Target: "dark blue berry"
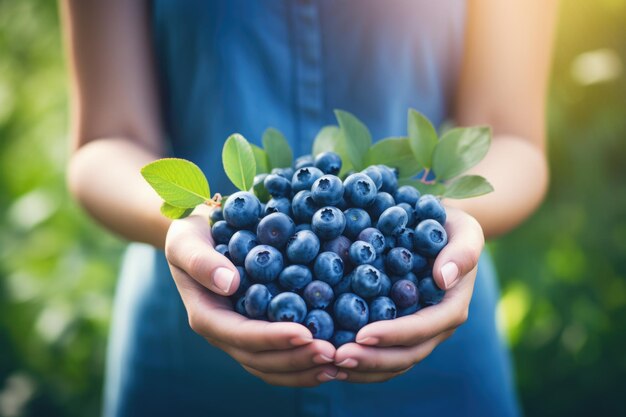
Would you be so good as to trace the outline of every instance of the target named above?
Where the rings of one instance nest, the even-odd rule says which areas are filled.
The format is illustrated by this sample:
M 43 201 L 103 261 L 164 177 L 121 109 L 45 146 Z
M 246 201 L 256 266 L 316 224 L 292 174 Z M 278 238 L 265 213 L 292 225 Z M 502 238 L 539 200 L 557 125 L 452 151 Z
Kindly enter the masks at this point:
M 261 205 L 257 197 L 251 193 L 243 191 L 239 191 L 229 196 L 223 207 L 223 215 L 226 222 L 233 227 L 240 229 L 253 225 L 257 222 L 260 215 Z
M 395 198 L 396 203 L 406 203 L 411 206 L 415 206 L 420 196 L 419 190 L 412 186 L 406 185 L 399 187 L 394 195 L 394 200 Z
M 257 282 L 266 283 L 272 281 L 277 278 L 283 268 L 284 263 L 282 254 L 274 247 L 267 245 L 260 245 L 253 248 L 246 257 L 245 262 L 245 267 L 246 271 L 251 278 Z
M 385 210 L 380 216 L 378 220 L 377 227 L 385 236 L 389 236 L 397 234 L 401 230 L 406 227 L 408 219 L 407 213 L 401 208 L 396 206 L 394 206 Z
M 316 257 L 314 264 L 314 274 L 316 279 L 323 281 L 332 286 L 338 283 L 343 276 L 344 270 L 344 264 L 339 255 L 332 252 L 322 252 Z
M 334 323 L 332 318 L 326 311 L 317 309 L 309 312 L 306 317 L 303 324 L 310 330 L 314 339 L 328 340 L 331 338 L 334 332 Z
M 424 256 L 431 258 L 435 258 L 446 245 L 448 240 L 446 231 L 440 223 L 432 219 L 426 219 L 419 223 L 415 230 L 414 241 L 414 247 L 416 252 Z
M 245 293 L 244 307 L 248 317 L 253 318 L 261 318 L 265 316 L 272 296 L 266 286 L 261 284 L 252 284 Z
M 228 245 L 228 252 L 233 263 L 240 266 L 244 265 L 246 256 L 252 248 L 253 248 L 259 244 L 254 233 L 246 230 L 240 230 L 233 235 Z
M 385 246 L 385 241 L 386 239 L 380 231 L 375 228 L 371 227 L 363 230 L 358 236 L 358 240 L 361 240 L 370 243 L 378 255 L 384 252 Z
M 312 229 L 320 239 L 326 240 L 330 240 L 335 238 L 342 234 L 345 227 L 346 222 L 344 214 L 338 209 L 335 207 L 330 206 L 319 209 L 314 215 L 311 222 Z
M 324 152 L 319 154 L 315 158 L 314 163 L 316 167 L 326 174 L 338 175 L 340 171 L 342 166 L 342 162 L 340 156 L 333 152 Z
M 446 213 L 445 209 L 438 198 L 434 196 L 429 194 L 425 194 L 420 197 L 415 205 L 415 210 L 418 221 L 421 221 L 427 219 L 432 219 L 443 225 L 441 226 L 445 225 L 446 217 Z
M 316 180 L 311 187 L 311 194 L 314 201 L 320 206 L 334 206 L 342 200 L 344 191 L 342 182 L 336 175 L 324 175 Z
M 361 172 L 371 178 L 374 183 L 377 189 L 377 190 L 381 188 L 382 184 L 382 175 L 380 169 L 376 166 L 369 166 Z
M 414 228 L 417 224 L 417 217 L 415 213 L 415 211 L 413 207 L 406 203 L 400 203 L 396 205 L 402 208 L 406 211 L 407 215 L 407 225 L 406 227 Z
M 371 298 L 375 297 L 379 294 L 381 286 L 381 278 L 380 271 L 370 265 L 360 265 L 353 271 L 351 285 L 353 292 L 363 298 Z
M 383 212 L 389 208 L 395 206 L 395 202 L 393 198 L 389 193 L 383 192 L 379 192 L 374 200 L 367 210 L 371 217 L 372 221 L 377 221 Z
M 312 155 L 308 154 L 309 155 L 304 155 L 297 158 L 294 162 L 294 168 L 297 170 L 306 167 L 313 167 L 314 165 L 314 159 Z
M 377 194 L 377 190 L 376 186 L 369 176 L 361 173 L 356 173 L 347 177 L 344 182 L 344 197 L 348 203 L 355 207 L 366 208 L 373 202 Z
M 295 194 L 292 201 L 292 210 L 295 221 L 299 223 L 310 223 L 314 214 L 318 209 L 318 208 L 311 195 L 311 192 L 307 190 L 302 190 Z
M 359 233 L 363 230 L 371 226 L 371 220 L 370 216 L 367 211 L 359 208 L 350 208 L 346 210 L 345 209 L 344 213 L 346 220 L 346 226 L 344 230 L 344 234 L 349 238 L 353 240 L 357 239 Z
M 445 294 L 445 291 L 439 288 L 436 284 L 432 277 L 427 277 L 420 280 L 418 284 L 419 295 L 420 297 L 420 302 L 426 306 L 438 304 L 443 298 Z
M 355 241 L 350 247 L 349 253 L 351 262 L 354 266 L 373 263 L 376 258 L 376 252 L 372 245 L 366 242 L 362 241 Z
M 296 193 L 303 190 L 310 190 L 313 184 L 316 180 L 324 175 L 322 171 L 317 168 L 313 167 L 305 167 L 297 170 L 294 174 L 292 180 L 292 192 Z
M 341 259 L 344 263 L 344 266 L 348 266 L 350 259 L 349 250 L 352 243 L 346 236 L 341 235 L 331 240 L 326 241 L 322 243 L 322 251 L 336 253 Z
M 221 220 L 214 223 L 212 227 L 212 235 L 214 240 L 216 244 L 228 244 L 230 240 L 236 231 L 236 229 L 228 224 L 225 220 Z
M 320 249 L 320 242 L 318 237 L 310 230 L 302 230 L 297 232 L 288 240 L 286 250 L 286 255 L 290 262 L 298 264 L 308 264 L 312 262 L 318 254 Z
M 215 250 L 219 253 L 230 259 L 230 253 L 229 255 L 228 245 L 224 244 L 217 244 L 219 245 L 215 246 Z
M 298 291 L 304 289 L 313 279 L 312 273 L 308 267 L 301 265 L 291 265 L 284 268 L 279 275 L 278 281 L 281 286 L 287 290 L 292 291 Z
M 260 243 L 273 246 L 279 249 L 284 248 L 288 240 L 295 232 L 295 225 L 292 219 L 288 216 L 282 213 L 271 213 L 263 218 L 259 223 L 257 229 L 257 239 Z
M 396 236 L 396 246 L 405 248 L 409 250 L 413 250 L 414 244 L 414 235 L 415 233 L 413 229 L 406 227 L 399 232 Z
M 265 205 L 263 212 L 264 215 L 268 215 L 272 213 L 282 213 L 288 216 L 292 216 L 291 206 L 291 202 L 288 198 L 282 197 L 277 198 L 271 198 Z
M 386 269 L 390 274 L 395 275 L 404 275 L 410 272 L 413 268 L 413 264 L 412 253 L 407 249 L 400 247 L 395 247 L 389 251 L 385 258 L 385 263 Z
M 270 302 L 267 311 L 269 320 L 275 322 L 291 322 L 302 323 L 307 313 L 306 305 L 303 299 L 298 294 L 291 292 L 284 292 L 274 297 Z
M 384 320 L 391 320 L 396 318 L 397 312 L 396 306 L 394 302 L 389 298 L 385 296 L 379 296 L 370 302 L 369 308 L 370 314 L 369 321 L 372 322 Z
M 266 177 L 264 181 L 264 185 L 267 190 L 271 196 L 275 198 L 282 197 L 290 197 L 291 193 L 291 181 L 283 176 L 276 174 L 271 174 Z
M 388 167 L 384 165 L 377 165 L 381 173 L 382 179 L 382 186 L 380 187 L 380 191 L 386 192 L 392 195 L 394 195 L 397 189 L 397 178 L 393 170 Z
M 307 304 L 313 309 L 325 309 L 331 304 L 334 298 L 334 293 L 332 288 L 327 282 L 316 280 L 309 283 L 305 288 L 303 292 L 303 297 Z
M 345 344 L 355 342 L 356 333 L 351 331 L 345 330 L 336 330 L 330 340 L 333 345 L 337 348 Z
M 338 297 L 334 305 L 334 309 L 335 319 L 339 327 L 350 330 L 357 331 L 367 323 L 369 318 L 369 311 L 368 306 L 365 300 L 357 295 L 350 293 L 344 293 Z
M 390 297 L 394 302 L 399 309 L 405 308 L 417 303 L 419 297 L 418 290 L 416 286 L 413 282 L 406 280 L 399 280 L 393 284 L 390 293 Z

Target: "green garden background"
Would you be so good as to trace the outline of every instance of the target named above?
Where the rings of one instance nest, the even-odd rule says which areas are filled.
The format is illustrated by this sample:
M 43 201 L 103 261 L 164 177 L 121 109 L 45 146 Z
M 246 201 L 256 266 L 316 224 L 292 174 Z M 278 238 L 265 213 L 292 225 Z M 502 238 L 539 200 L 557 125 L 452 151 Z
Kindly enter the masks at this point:
M 552 177 L 550 193 L 541 209 L 516 232 L 490 243 L 500 272 L 502 296 L 498 309 L 498 321 L 514 353 L 520 395 L 527 416 L 626 415 L 626 190 L 626 0 L 562 1 L 549 99 L 549 149 Z M 68 156 L 68 96 L 56 1 L 0 0 L 0 416 L 93 416 L 99 414 L 107 333 L 118 264 L 125 243 L 101 230 L 71 201 L 65 188 L 64 171 Z

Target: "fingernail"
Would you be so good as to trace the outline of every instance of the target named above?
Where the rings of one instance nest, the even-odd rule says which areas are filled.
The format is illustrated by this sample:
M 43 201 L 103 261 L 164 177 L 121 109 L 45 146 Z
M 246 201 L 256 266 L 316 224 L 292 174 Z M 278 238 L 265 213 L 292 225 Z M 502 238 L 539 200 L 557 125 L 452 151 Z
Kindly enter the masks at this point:
M 225 293 L 228 293 L 234 278 L 234 272 L 227 268 L 221 267 L 216 269 L 213 275 L 213 282 L 215 286 L 216 286 Z
M 366 337 L 362 339 L 358 339 L 355 341 L 359 344 L 368 345 L 375 345 L 379 343 L 379 339 L 375 337 Z
M 292 339 L 291 338 L 290 343 L 294 346 L 301 346 L 312 342 L 314 340 L 311 338 L 296 337 Z
M 458 266 L 452 262 L 448 262 L 442 267 L 440 271 L 445 285 L 445 289 L 449 289 L 457 283 L 459 272 Z
M 314 356 L 313 361 L 314 363 L 319 364 L 329 363 L 334 361 L 334 359 L 325 355 L 321 354 L 317 354 L 319 355 Z
M 348 375 L 346 372 L 339 371 L 335 378 L 339 380 L 343 380 L 347 379 Z
M 349 368 L 354 368 L 358 366 L 358 361 L 352 358 L 348 358 L 337 364 L 338 367 Z
M 322 382 L 327 382 L 335 379 L 336 377 L 336 376 L 329 374 L 325 372 L 323 372 L 317 376 L 317 379 Z

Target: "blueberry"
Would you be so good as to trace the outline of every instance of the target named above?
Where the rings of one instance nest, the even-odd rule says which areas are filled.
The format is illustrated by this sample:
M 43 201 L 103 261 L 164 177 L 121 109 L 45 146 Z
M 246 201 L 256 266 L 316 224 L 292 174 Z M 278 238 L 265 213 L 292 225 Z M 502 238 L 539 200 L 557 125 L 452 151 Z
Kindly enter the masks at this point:
M 379 293 L 380 296 L 388 296 L 390 292 L 392 284 L 391 279 L 385 274 L 386 273 L 380 272 L 381 280 L 381 287 Z
M 314 163 L 316 167 L 326 174 L 338 175 L 341 169 L 342 165 L 342 161 L 339 155 L 333 152 L 322 152 L 315 157 Z
M 344 293 L 338 297 L 334 305 L 334 309 L 335 319 L 339 327 L 350 330 L 357 331 L 367 323 L 369 318 L 369 310 L 366 301 L 357 295 L 350 293 Z
M 215 246 L 215 250 L 219 253 L 230 259 L 230 253 L 229 255 L 228 245 L 224 244 L 217 244 L 219 245 Z
M 401 247 L 398 247 L 391 249 L 385 258 L 385 263 L 386 269 L 390 274 L 397 275 L 404 275 L 411 271 L 413 267 L 413 263 L 412 254 L 409 250 Z
M 276 174 L 269 174 L 264 181 L 264 185 L 267 190 L 271 196 L 275 198 L 282 197 L 290 197 L 291 191 L 291 184 L 290 180 L 280 175 Z
M 413 264 L 412 271 L 415 275 L 419 276 L 423 276 L 422 273 L 428 269 L 428 259 L 425 257 L 417 253 L 413 252 Z
M 265 205 L 263 212 L 264 215 L 268 215 L 272 213 L 282 213 L 286 215 L 292 217 L 291 204 L 290 199 L 283 197 L 278 198 L 271 198 Z
M 412 186 L 406 185 L 398 188 L 394 196 L 396 203 L 406 203 L 411 206 L 415 206 L 420 196 L 419 190 Z
M 251 193 L 243 191 L 239 191 L 229 196 L 223 207 L 223 215 L 226 222 L 230 225 L 239 229 L 254 225 L 257 221 L 260 215 L 261 206 L 259 200 Z
M 252 285 L 252 283 L 246 272 L 244 267 L 236 266 L 238 271 L 240 280 L 239 281 L 239 285 L 236 291 L 233 295 L 236 297 L 242 297 L 250 286 Z
M 245 309 L 245 296 L 241 296 L 235 303 L 235 311 L 240 314 L 247 317 L 247 313 Z
M 314 339 L 328 340 L 331 338 L 334 332 L 334 323 L 332 318 L 326 311 L 317 309 L 309 312 L 306 317 L 303 324 L 310 330 Z
M 228 252 L 233 263 L 240 266 L 244 264 L 246 256 L 252 248 L 258 245 L 255 233 L 245 230 L 240 230 L 233 235 L 228 245 Z
M 420 297 L 420 302 L 426 306 L 438 304 L 443 298 L 445 294 L 445 291 L 439 288 L 434 281 L 432 277 L 427 277 L 420 280 L 418 284 L 419 295 Z
M 268 317 L 270 321 L 291 322 L 302 323 L 307 313 L 306 305 L 303 299 L 298 294 L 291 292 L 284 292 L 274 297 L 270 302 L 268 308 Z
M 336 175 L 324 175 L 316 180 L 311 187 L 311 194 L 314 201 L 321 206 L 334 206 L 342 200 L 343 196 L 343 183 Z
M 385 296 L 380 296 L 371 301 L 369 307 L 370 314 L 369 321 L 372 322 L 384 320 L 390 320 L 396 318 L 397 311 L 396 306 L 393 301 L 389 298 Z
M 377 189 L 374 183 L 369 176 L 361 173 L 356 173 L 347 177 L 344 182 L 344 197 L 348 203 L 355 207 L 365 208 L 372 204 L 377 194 Z
M 308 267 L 301 265 L 291 265 L 284 268 L 281 272 L 278 279 L 281 286 L 290 291 L 299 291 L 306 287 L 313 279 L 312 273 Z
M 344 266 L 348 266 L 350 259 L 349 250 L 352 243 L 346 236 L 341 235 L 331 240 L 326 241 L 322 243 L 322 251 L 332 252 L 337 254 L 341 259 L 344 263 Z
M 293 168 L 290 167 L 280 168 L 277 167 L 272 169 L 270 174 L 273 174 L 281 176 L 286 179 L 290 181 L 293 176 L 294 172 Z
M 350 208 L 344 211 L 344 215 L 346 219 L 346 226 L 344 230 L 344 234 L 349 238 L 353 240 L 357 239 L 358 234 L 363 230 L 371 226 L 371 219 L 369 214 L 365 210 L 358 208 Z
M 397 310 L 397 317 L 402 317 L 410 315 L 415 313 L 420 310 L 421 306 L 417 303 L 416 303 L 402 309 Z
M 248 317 L 253 318 L 261 318 L 265 316 L 272 296 L 266 286 L 261 284 L 254 284 L 249 287 L 245 294 L 244 307 Z
M 311 222 L 312 230 L 317 234 L 320 239 L 326 240 L 330 240 L 335 238 L 342 234 L 345 227 L 346 222 L 344 214 L 338 209 L 335 207 L 329 206 L 320 209 L 314 214 Z
M 407 215 L 407 226 L 405 227 L 409 227 L 414 228 L 417 224 L 417 217 L 415 213 L 413 206 L 412 206 L 407 203 L 401 203 L 397 204 L 397 206 L 402 208 L 406 211 Z
M 441 224 L 432 219 L 426 219 L 419 223 L 415 230 L 414 241 L 414 247 L 416 252 L 424 256 L 432 258 L 436 257 L 439 253 L 447 244 L 447 233 Z
M 312 155 L 308 154 L 309 155 L 304 155 L 297 158 L 294 163 L 294 167 L 296 170 L 307 167 L 313 167 L 314 165 L 314 159 Z
M 224 220 L 221 220 L 214 223 L 212 227 L 212 234 L 214 241 L 218 244 L 228 244 L 228 243 L 236 231 L 236 229 L 231 226 Z
M 288 240 L 286 250 L 286 255 L 290 262 L 298 264 L 308 264 L 312 262 L 318 254 L 320 249 L 320 242 L 318 237 L 310 230 L 303 230 L 297 232 Z
M 446 213 L 445 209 L 437 197 L 429 194 L 425 194 L 420 197 L 415 205 L 415 209 L 416 215 L 419 221 L 427 219 L 432 219 L 443 225 L 441 226 L 445 225 L 446 217 Z
M 392 249 L 396 247 L 396 237 L 394 236 L 386 236 L 385 239 L 385 244 L 384 253 L 387 253 Z
M 308 223 L 301 223 L 296 226 L 296 233 L 300 231 L 309 230 L 307 231 L 312 231 L 311 225 Z
M 368 212 L 374 221 L 378 220 L 382 213 L 387 209 L 394 206 L 395 202 L 393 198 L 389 193 L 383 192 L 379 192 L 376 197 L 372 203 L 368 208 Z
M 413 250 L 414 244 L 414 235 L 415 233 L 413 229 L 408 227 L 401 230 L 396 236 L 396 246 L 405 248 L 409 250 Z
M 279 249 L 284 248 L 288 240 L 295 232 L 295 225 L 292 219 L 288 216 L 282 213 L 271 213 L 263 218 L 259 223 L 257 230 L 257 239 L 260 243 L 273 246 Z
M 314 309 L 324 309 L 328 307 L 334 298 L 334 293 L 332 288 L 327 282 L 316 280 L 309 283 L 305 288 L 303 292 L 303 298 L 310 307 Z
M 375 250 L 377 254 L 381 254 L 385 248 L 385 241 L 386 239 L 380 231 L 375 228 L 371 227 L 363 230 L 358 236 L 358 240 L 361 240 L 370 243 Z
M 369 166 L 361 172 L 369 177 L 373 181 L 375 185 L 377 190 L 381 188 L 382 184 L 382 175 L 380 169 L 376 166 Z
M 338 283 L 341 278 L 342 278 L 344 270 L 344 263 L 338 255 L 332 252 L 322 252 L 316 257 L 314 264 L 314 274 L 316 279 L 323 281 L 332 286 Z
M 396 206 L 394 206 L 387 209 L 381 214 L 377 224 L 377 228 L 386 236 L 394 235 L 404 228 L 406 226 L 408 219 L 407 213 L 401 208 Z
M 410 272 L 404 275 L 394 275 L 390 276 L 390 279 L 392 284 L 400 280 L 407 280 L 412 282 L 417 286 L 418 282 L 418 278 L 417 277 L 413 272 Z
M 222 209 L 221 208 L 217 208 L 213 210 L 210 215 L 210 220 L 212 225 L 219 221 L 224 220 L 223 217 Z
M 358 266 L 356 265 L 371 264 L 376 258 L 376 254 L 375 250 L 372 245 L 366 242 L 362 241 L 355 241 L 350 247 L 350 259 L 353 265 Z
M 277 278 L 283 268 L 283 255 L 275 248 L 268 245 L 260 245 L 253 248 L 246 257 L 245 262 L 245 268 L 247 273 L 253 280 L 264 283 L 270 282 Z
M 351 286 L 354 293 L 364 298 L 372 298 L 378 295 L 381 287 L 381 278 L 380 271 L 370 265 L 360 265 L 354 270 L 351 282 Z
M 334 294 L 336 297 L 342 294 L 352 292 L 352 287 L 351 285 L 354 273 L 352 272 L 341 277 L 339 281 L 332 287 Z
M 384 257 L 384 255 L 380 254 L 378 255 L 377 255 L 375 259 L 371 264 L 373 266 L 379 270 L 381 271 L 385 270 Z
M 419 297 L 418 290 L 416 286 L 413 282 L 406 280 L 399 280 L 393 284 L 390 293 L 390 297 L 394 302 L 399 309 L 405 308 L 417 303 Z
M 292 201 L 292 210 L 295 221 L 299 223 L 310 223 L 314 214 L 318 208 L 313 199 L 310 191 L 306 190 L 302 190 L 295 194 Z
M 355 342 L 356 333 L 351 331 L 345 330 L 336 330 L 331 339 L 331 343 L 337 348 L 345 344 Z
M 292 188 L 293 194 L 303 190 L 310 190 L 313 184 L 316 180 L 325 174 L 317 168 L 313 167 L 305 167 L 297 170 L 294 174 L 292 178 Z
M 272 296 L 273 297 L 285 291 L 275 282 L 277 281 L 273 281 L 271 282 L 263 284 L 267 287 L 267 288 Z
M 259 200 L 261 202 L 265 203 L 270 199 L 270 195 L 266 188 L 265 189 L 264 181 L 268 174 L 264 173 L 263 174 L 259 174 L 254 177 L 253 182 L 252 190 L 251 190 L 254 194 Z
M 386 192 L 392 195 L 394 195 L 397 189 L 397 178 L 393 170 L 388 167 L 384 165 L 377 165 L 381 173 L 382 179 L 382 186 L 380 187 L 380 191 Z

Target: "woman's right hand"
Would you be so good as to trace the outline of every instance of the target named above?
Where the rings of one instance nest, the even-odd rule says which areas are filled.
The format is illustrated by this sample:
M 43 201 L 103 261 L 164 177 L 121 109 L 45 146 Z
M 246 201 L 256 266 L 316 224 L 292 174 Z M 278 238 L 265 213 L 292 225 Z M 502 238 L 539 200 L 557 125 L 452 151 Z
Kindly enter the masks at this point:
M 338 374 L 338 369 L 333 365 L 335 349 L 328 341 L 314 340 L 308 328 L 296 323 L 278 322 L 274 323 L 249 319 L 235 312 L 228 296 L 235 292 L 239 284 L 239 274 L 234 265 L 224 256 L 215 250 L 208 219 L 208 207 L 201 206 L 189 217 L 172 222 L 166 238 L 165 253 L 174 279 L 187 311 L 191 328 L 206 339 L 209 343 L 225 351 L 243 366 L 247 371 L 272 385 L 291 386 L 313 386 L 335 379 L 345 378 L 345 373 Z

